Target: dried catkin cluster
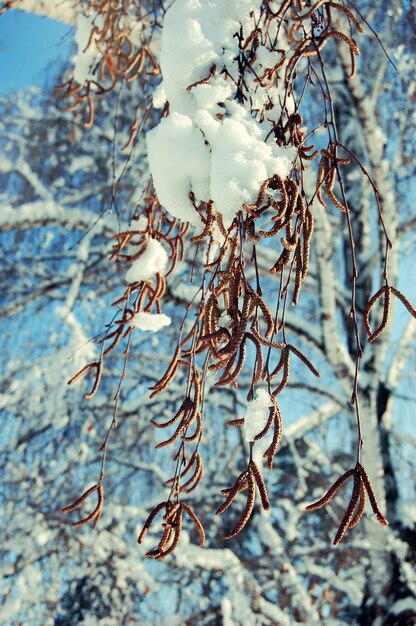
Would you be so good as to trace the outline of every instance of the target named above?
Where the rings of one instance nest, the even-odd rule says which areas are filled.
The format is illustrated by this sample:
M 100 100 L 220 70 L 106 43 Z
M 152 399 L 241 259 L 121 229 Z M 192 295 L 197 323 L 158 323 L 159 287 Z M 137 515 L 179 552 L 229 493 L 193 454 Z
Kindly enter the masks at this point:
M 336 546 L 342 539 L 346 531 L 355 527 L 361 519 L 364 513 L 366 502 L 366 492 L 369 498 L 372 509 L 377 519 L 381 525 L 385 526 L 389 523 L 382 514 L 379 509 L 375 494 L 365 469 L 358 461 L 355 468 L 349 470 L 342 475 L 319 501 L 306 507 L 309 511 L 323 507 L 335 496 L 339 489 L 349 478 L 353 478 L 353 488 L 350 500 L 333 542 Z
M 139 313 L 160 312 L 169 275 L 177 260 L 183 259 L 186 247 L 196 247 L 205 257 L 198 300 L 190 304 L 177 338 L 175 350 L 166 371 L 150 389 L 151 399 L 167 390 L 176 377 L 184 381 L 184 396 L 170 419 L 150 421 L 165 437 L 155 448 L 175 447 L 173 475 L 165 482 L 170 495 L 151 512 L 139 537 L 139 544 L 158 515 L 162 514 L 162 536 L 157 547 L 146 555 L 161 560 L 175 551 L 180 539 L 184 512 L 193 521 L 203 546 L 205 534 L 197 515 L 185 499 L 198 488 L 205 472 L 200 447 L 204 432 L 204 405 L 208 371 L 215 375 L 214 386 L 238 388 L 243 378 L 250 381 L 246 400 L 254 402 L 259 389 L 267 392 L 264 422 L 249 440 L 249 457 L 244 469 L 228 488 L 222 490 L 225 500 L 216 511 L 219 516 L 236 503 L 237 494 L 245 493 L 246 503 L 234 527 L 224 536 L 228 540 L 243 530 L 250 518 L 258 496 L 265 511 L 270 505 L 261 467 L 253 461 L 253 449 L 266 435 L 269 442 L 263 456 L 270 471 L 283 433 L 283 421 L 278 399 L 290 381 L 291 356 L 299 360 L 318 378 L 318 370 L 288 336 L 284 315 L 288 304 L 297 304 L 307 276 L 314 237 L 314 212 L 328 203 L 340 211 L 349 228 L 351 251 L 354 247 L 349 209 L 343 186 L 343 168 L 356 158 L 337 140 L 336 121 L 327 105 L 320 125 L 328 130 L 327 147 L 317 150 L 311 141 L 316 128 L 306 133 L 301 112 L 303 99 L 294 97 L 294 78 L 303 72 L 306 89 L 309 82 L 319 83 L 324 101 L 332 101 L 322 57 L 329 42 L 349 46 L 353 75 L 359 48 L 351 33 L 364 28 L 354 12 L 340 3 L 321 0 L 312 5 L 298 0 L 284 0 L 276 12 L 271 9 L 280 3 L 264 2 L 251 32 L 239 32 L 238 79 L 224 71 L 226 79 L 232 82 L 237 102 L 248 104 L 258 87 L 270 94 L 262 107 L 252 108 L 249 113 L 260 122 L 268 120 L 272 127 L 266 141 L 295 150 L 296 155 L 288 176 L 273 175 L 262 182 L 253 201 L 242 204 L 232 220 L 225 220 L 213 201 L 199 202 L 191 190 L 188 199 L 201 220 L 201 232 L 187 239 L 187 226 L 168 216 L 149 187 L 144 212 L 147 226 L 118 234 L 112 257 L 125 268 L 143 257 L 152 238 L 167 250 L 170 267 L 149 279 L 130 283 L 114 305 L 119 311 L 110 329 L 101 337 L 102 357 L 82 369 L 69 383 L 92 371 L 96 373 L 92 389 L 85 397 L 90 399 L 98 389 L 104 359 L 122 340 L 128 343 L 125 352 L 127 360 L 132 323 Z M 113 84 L 122 75 L 128 80 L 139 72 L 146 53 L 155 71 L 157 67 L 146 49 L 136 52 L 115 18 L 118 2 L 107 2 L 103 28 L 93 30 L 90 40 L 104 51 L 101 72 Z M 360 461 L 362 440 L 359 436 L 357 464 L 336 481 L 323 499 L 307 508 L 312 511 L 326 504 L 349 478 L 353 478 L 353 493 L 333 543 L 339 543 L 348 528 L 353 528 L 363 515 L 367 495 L 380 524 L 387 523 L 378 507 L 368 476 Z M 391 293 L 400 299 L 415 318 L 416 312 L 403 295 L 389 283 L 385 263 L 385 284 L 370 300 L 363 319 L 370 341 L 375 340 L 387 325 Z M 267 280 L 275 280 L 275 300 L 272 304 L 264 299 L 257 253 L 262 246 L 274 251 L 274 260 Z M 256 55 L 260 45 L 277 54 L 278 63 L 257 72 Z M 373 332 L 370 327 L 370 314 L 378 300 L 384 300 L 382 320 Z M 209 85 L 220 69 L 213 63 L 208 74 L 186 87 L 188 92 L 201 85 Z M 357 364 L 361 356 L 353 287 L 351 308 L 357 333 Z M 83 97 L 71 83 L 64 94 L 74 96 L 77 107 Z M 245 428 L 247 417 L 228 420 L 229 427 Z M 98 519 L 103 493 L 99 490 L 99 507 L 81 523 Z M 280 88 L 278 115 L 272 98 L 273 86 Z M 314 172 L 315 184 L 313 190 L 305 182 L 308 172 Z M 103 464 L 99 484 L 100 490 L 109 431 L 103 445 Z M 72 511 L 92 490 L 64 510 Z M 279 48 L 279 32 L 284 34 L 286 49 Z M 361 427 L 358 405 L 355 398 L 358 433 Z M 194 317 L 190 323 L 187 312 L 193 307 Z M 354 390 L 359 379 L 357 366 Z M 217 117 L 223 121 L 226 110 Z M 354 281 L 359 270 L 354 266 Z M 390 242 L 386 233 L 387 251 Z
M 159 66 L 150 48 L 150 36 L 146 29 L 147 22 L 145 6 L 137 0 L 91 0 L 89 4 L 89 15 L 91 22 L 91 32 L 83 50 L 77 51 L 80 58 L 89 53 L 94 55 L 93 66 L 81 83 L 76 75 L 56 87 L 58 95 L 64 102 L 66 110 L 80 112 L 84 121 L 84 127 L 89 128 L 93 125 L 97 98 L 114 90 L 119 81 L 129 83 L 137 79 L 144 69 L 154 74 L 160 74 Z M 137 125 L 131 129 L 131 142 L 137 130 Z M 143 25 L 142 29 L 132 29 L 135 22 Z M 129 142 L 124 148 L 128 148 Z

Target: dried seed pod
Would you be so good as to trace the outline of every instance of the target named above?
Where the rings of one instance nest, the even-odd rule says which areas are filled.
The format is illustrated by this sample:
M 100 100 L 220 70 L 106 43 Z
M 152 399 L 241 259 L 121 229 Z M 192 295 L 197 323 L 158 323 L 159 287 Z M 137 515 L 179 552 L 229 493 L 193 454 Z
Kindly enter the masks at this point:
M 160 542 L 158 546 L 158 554 L 153 557 L 161 561 L 175 551 L 179 543 L 182 529 L 182 514 L 181 507 L 179 507 L 173 518 L 166 526 Z M 170 540 L 173 533 L 173 539 L 169 547 L 166 547 Z
M 188 415 L 193 406 L 192 400 L 188 396 L 184 398 L 184 399 L 175 415 L 168 421 L 163 423 L 159 423 L 152 419 L 150 422 L 152 425 L 158 428 L 166 428 L 172 425 L 181 419 L 184 415 Z
M 267 327 L 265 334 L 266 338 L 270 337 L 274 331 L 274 322 L 271 314 L 264 300 L 261 295 L 257 292 L 247 283 L 247 288 L 252 298 L 254 303 L 258 306 L 263 314 Z
M 164 520 L 169 521 L 174 517 L 180 508 L 182 503 L 178 502 L 174 503 L 173 502 L 169 502 L 168 504 L 167 511 L 163 517 Z
M 259 332 L 256 328 L 254 324 L 252 324 L 250 328 L 251 332 L 256 339 L 263 345 L 274 348 L 283 349 L 286 345 L 285 343 L 281 342 L 277 342 L 268 340 L 261 336 Z
M 196 419 L 197 423 L 195 431 L 192 435 L 185 434 L 187 431 L 190 425 L 195 419 L 191 415 L 186 424 L 184 432 L 182 436 L 182 440 L 189 442 L 197 440 L 201 436 L 202 432 L 202 416 L 200 411 L 196 411 L 194 415 Z
M 195 87 L 199 85 L 208 83 L 210 79 L 211 78 L 215 75 L 217 68 L 215 64 L 212 64 L 209 71 L 208 75 L 200 80 L 197 81 L 186 87 L 186 91 L 190 91 Z
M 244 418 L 238 418 L 236 419 L 235 419 L 227 421 L 227 426 L 243 426 L 244 424 Z
M 359 32 L 362 33 L 364 32 L 364 28 L 356 17 L 353 11 L 341 4 L 333 2 L 327 2 L 328 6 L 336 9 L 342 12 L 347 16 L 348 20 L 354 24 Z
M 264 364 L 262 348 L 260 343 L 257 338 L 250 333 L 245 333 L 245 337 L 251 341 L 254 345 L 256 350 L 256 355 L 254 373 L 253 371 L 252 385 L 255 386 L 260 380 L 263 374 L 263 364 Z
M 298 302 L 304 274 L 303 275 L 302 252 L 302 247 L 298 244 L 295 254 L 296 269 L 295 276 L 295 283 L 293 291 L 292 300 L 292 304 L 296 305 Z
M 273 424 L 274 419 L 275 415 L 275 410 L 273 405 L 269 410 L 269 416 L 262 430 L 259 432 L 254 436 L 254 441 L 257 441 L 263 438 L 270 431 Z M 243 419 L 243 424 L 244 422 L 244 417 Z
M 321 39 L 320 43 L 318 47 L 320 51 L 327 41 L 331 38 L 335 38 L 340 40 L 347 44 L 352 52 L 357 56 L 360 54 L 358 46 L 355 40 L 349 37 L 344 33 L 340 31 L 334 31 L 329 31 L 324 34 Z
M 188 462 L 184 461 L 185 467 L 180 473 L 179 475 L 176 475 L 165 482 L 165 485 L 168 486 L 175 482 L 183 478 L 191 469 L 195 463 L 198 452 L 195 450 L 192 454 Z M 177 453 L 174 458 L 176 461 L 179 457 L 180 450 Z
M 190 414 L 193 404 L 189 408 L 188 412 L 184 413 L 183 414 L 179 424 L 176 429 L 172 436 L 156 445 L 155 448 L 158 449 L 163 448 L 169 445 L 178 439 L 185 432 L 187 428 L 190 424 L 190 420 L 189 418 Z
M 180 487 L 179 492 L 185 491 L 186 493 L 190 493 L 195 490 L 200 483 L 203 475 L 203 464 L 201 456 L 196 452 L 196 456 L 195 469 L 194 474 Z
M 287 385 L 289 380 L 290 372 L 290 354 L 289 349 L 286 345 L 282 351 L 280 359 L 278 364 L 273 372 L 269 374 L 269 380 L 273 378 L 283 368 L 283 374 L 282 379 L 280 383 L 277 388 L 273 391 L 272 396 L 275 397 L 281 393 Z
M 321 205 L 325 207 L 326 204 L 323 199 L 322 194 L 322 186 L 329 172 L 329 159 L 327 155 L 322 151 L 321 152 L 322 156 L 319 164 L 318 171 L 316 186 L 316 194 L 317 198 Z
M 124 74 L 127 82 L 134 80 L 142 70 L 144 65 L 145 57 L 144 50 L 141 48 L 132 59 L 125 69 Z
M 114 337 L 114 339 L 112 343 L 105 349 L 103 353 L 103 357 L 105 357 L 114 349 L 115 349 L 120 342 L 123 332 L 123 326 L 119 326 L 117 330 L 113 333 L 104 338 L 103 342 L 104 341 L 112 337 Z
M 232 373 L 230 370 L 235 360 L 236 352 L 232 357 L 229 362 L 231 365 L 229 368 L 228 364 L 219 380 L 215 384 L 215 386 L 224 386 L 235 382 L 243 369 L 245 360 L 246 352 L 246 336 L 244 336 L 239 349 L 239 355 L 237 363 Z
M 206 206 L 206 212 L 205 225 L 201 233 L 198 235 L 191 237 L 190 241 L 194 243 L 199 243 L 207 237 L 212 235 L 213 228 L 215 221 L 215 213 L 213 201 L 209 201 Z
M 336 208 L 343 212 L 346 212 L 346 206 L 339 202 L 333 191 L 333 188 L 335 183 L 337 170 L 335 166 L 332 166 L 329 170 L 325 179 L 325 190 L 328 197 L 332 202 Z
M 312 237 L 314 226 L 314 218 L 312 213 L 308 208 L 305 215 L 305 222 L 303 230 L 303 248 L 302 252 L 303 262 L 303 267 L 302 271 L 303 279 L 306 277 L 309 265 L 310 253 L 310 245 Z

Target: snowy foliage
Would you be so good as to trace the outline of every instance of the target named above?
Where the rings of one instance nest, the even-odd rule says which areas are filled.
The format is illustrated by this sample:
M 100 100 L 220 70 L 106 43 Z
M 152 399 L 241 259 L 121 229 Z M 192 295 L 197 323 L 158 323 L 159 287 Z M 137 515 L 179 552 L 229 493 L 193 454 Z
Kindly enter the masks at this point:
M 411 406 L 416 325 L 395 293 L 405 293 L 415 303 L 409 283 L 414 249 L 412 94 L 412 8 L 410 3 L 355 3 L 379 33 L 390 55 L 399 40 L 396 75 L 374 36 L 356 37 L 361 51 L 354 79 L 349 78 L 353 53 L 345 40 L 334 38 L 320 51 L 335 108 L 321 95 L 326 88 L 316 57 L 297 58 L 293 92 L 285 93 L 283 80 L 300 35 L 319 37 L 331 3 L 180 0 L 168 4 L 132 1 L 122 14 L 117 0 L 78 4 L 77 60 L 64 79 L 61 95 L 66 111 L 30 92 L 2 101 L 0 175 L 2 374 L 0 405 L 2 410 L 0 519 L 4 530 L 1 552 L 4 574 L 0 585 L 1 623 L 54 626 L 139 624 L 143 626 L 287 625 L 330 626 L 411 624 L 415 617 L 414 530 L 414 443 Z M 376 525 L 368 503 L 362 520 L 335 550 L 330 546 L 351 494 L 343 486 L 325 509 L 304 514 L 305 508 L 356 462 L 357 436 L 350 401 L 355 379 L 357 336 L 349 314 L 353 286 L 363 355 L 358 379 L 364 462 L 389 526 Z M 281 274 L 270 273 L 287 232 L 256 240 L 259 231 L 271 230 L 276 209 L 285 194 L 273 182 L 259 199 L 259 188 L 274 175 L 289 179 L 295 171 L 314 219 L 309 268 L 297 306 L 289 307 L 297 264 L 285 265 Z M 325 151 L 328 128 L 316 128 L 324 110 L 336 118 L 340 142 L 348 145 L 370 172 L 393 248 L 388 255 L 388 285 L 382 281 L 386 244 L 369 183 L 357 162 L 341 168 L 354 232 L 358 279 L 353 283 L 347 218 L 323 187 L 324 208 L 316 196 L 317 167 L 301 149 L 311 144 Z M 220 352 L 241 322 L 245 299 L 254 301 L 245 334 L 229 370 L 210 368 L 202 342 L 218 331 Z M 286 4 L 302 17 L 315 5 L 317 21 L 290 33 L 281 18 L 271 19 L 269 33 L 244 46 L 265 4 L 275 14 Z M 84 519 L 100 504 L 96 489 L 75 511 L 61 511 L 100 480 L 105 496 L 97 529 L 68 524 Z M 211 306 L 210 296 L 220 285 L 229 261 L 228 274 L 244 276 L 234 308 L 226 298 Z M 165 562 L 143 558 L 156 555 L 163 522 L 174 540 L 181 526 L 180 544 Z M 172 444 L 164 445 L 193 414 L 190 431 L 180 431 L 176 443 L 204 428 L 200 448 L 190 440 L 172 463 Z M 185 508 L 173 510 L 171 493 L 180 484 L 179 500 L 195 511 L 206 530 L 206 547 L 198 546 L 199 529 Z M 160 395 L 161 382 L 179 348 L 177 372 Z M 379 293 L 366 319 L 375 341 L 367 342 L 362 320 L 370 296 Z M 137 547 L 149 514 L 162 500 L 165 506 Z M 251 240 L 244 239 L 251 212 L 261 211 Z M 267 336 L 266 310 L 276 313 L 277 328 Z M 278 371 L 274 379 L 253 381 L 265 366 Z M 59 4 L 63 18 L 75 23 L 72 3 Z M 237 378 L 222 386 L 242 358 L 245 364 Z M 236 492 L 231 506 L 216 516 L 234 487 Z M 84 52 L 92 22 L 97 27 L 89 51 Z M 301 105 L 304 118 L 283 127 Z M 200 324 L 201 334 L 184 343 L 194 324 Z M 191 410 L 203 393 L 203 416 Z M 36 2 L 21 0 L 21 6 L 36 11 Z M 345 202 L 336 180 L 334 200 Z M 149 183 L 147 156 L 158 198 Z M 265 357 L 259 368 L 258 335 Z M 77 388 L 66 386 L 78 371 Z M 127 38 L 114 40 L 117 27 Z M 256 436 L 273 423 L 262 440 Z M 284 124 L 275 128 L 284 109 Z

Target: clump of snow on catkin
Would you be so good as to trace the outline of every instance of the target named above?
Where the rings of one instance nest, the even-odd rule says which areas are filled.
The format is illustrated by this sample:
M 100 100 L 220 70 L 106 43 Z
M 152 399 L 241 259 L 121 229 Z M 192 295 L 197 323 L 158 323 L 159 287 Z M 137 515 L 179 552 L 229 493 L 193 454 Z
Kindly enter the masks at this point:
M 154 314 L 146 312 L 138 312 L 133 318 L 130 322 L 131 327 L 140 329 L 140 330 L 156 332 L 165 327 L 170 325 L 172 321 L 170 317 L 164 314 Z
M 272 404 L 269 393 L 264 389 L 259 389 L 256 393 L 256 398 L 248 403 L 244 417 L 244 428 L 245 438 L 248 442 L 253 441 L 255 436 L 263 430 L 269 416 L 269 408 Z
M 150 238 L 147 243 L 146 249 L 140 257 L 134 261 L 128 270 L 125 277 L 126 282 L 133 283 L 150 279 L 157 273 L 164 273 L 168 260 L 168 256 L 162 245 L 158 240 Z
M 232 321 L 232 320 L 231 316 L 224 311 L 221 315 L 218 321 L 218 325 L 219 327 L 228 328 Z
M 266 144 L 264 133 L 256 122 L 249 117 L 246 111 L 240 104 L 233 108 L 234 114 L 233 118 L 226 118 L 217 133 L 212 145 L 211 172 L 211 197 L 218 211 L 222 214 L 224 219 L 231 222 L 237 211 L 241 209 L 242 204 L 255 201 L 260 187 L 263 182 L 275 174 L 285 177 L 290 171 L 291 163 L 282 149 L 277 146 Z M 237 106 L 240 110 L 238 114 L 239 120 L 235 114 Z
M 261 105 L 268 101 L 268 120 L 254 119 L 250 100 L 242 104 L 235 101 L 235 81 L 239 75 L 238 57 L 241 52 L 236 34 L 241 31 L 247 36 L 252 30 L 261 4 L 260 0 L 240 0 L 237 4 L 226 0 L 212 0 L 208 3 L 197 0 L 176 0 L 165 15 L 160 58 L 163 81 L 160 91 L 169 103 L 170 116 L 161 120 L 160 124 L 147 134 L 148 157 L 156 192 L 161 203 L 173 216 L 199 226 L 200 219 L 189 197 L 189 191 L 194 194 L 196 202 L 213 200 L 215 209 L 221 213 L 225 226 L 229 225 L 244 203 L 255 203 L 261 183 L 276 174 L 286 177 L 289 173 L 297 151 L 293 148 L 280 147 L 271 139 L 266 143 L 266 137 L 273 137 L 273 107 L 276 107 L 276 120 L 280 115 L 280 96 L 277 87 L 266 91 L 258 82 L 249 87 Z M 265 48 L 260 56 L 259 72 L 265 64 L 274 66 L 280 57 L 277 53 L 271 54 Z M 156 94 L 156 103 L 161 104 L 162 99 Z M 206 77 L 208 82 L 195 85 Z
M 204 143 L 204 139 L 200 130 L 194 127 L 190 118 L 174 111 L 169 117 L 162 119 L 161 123 L 147 135 L 147 144 L 148 154 L 153 180 L 159 201 L 173 216 L 196 225 L 200 225 L 200 219 L 189 199 L 189 191 L 193 191 L 197 202 L 206 199 L 209 194 L 209 182 L 208 178 L 209 162 L 209 153 Z

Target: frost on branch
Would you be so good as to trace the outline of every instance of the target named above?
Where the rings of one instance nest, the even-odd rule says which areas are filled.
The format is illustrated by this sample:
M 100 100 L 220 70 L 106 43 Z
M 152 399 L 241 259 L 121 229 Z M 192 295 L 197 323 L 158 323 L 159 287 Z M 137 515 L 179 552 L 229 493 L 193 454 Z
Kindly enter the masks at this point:
M 270 471 L 282 438 L 283 420 L 278 397 L 288 388 L 293 357 L 306 375 L 321 376 L 317 368 L 304 354 L 298 336 L 287 326 L 288 306 L 298 304 L 304 283 L 316 289 L 316 282 L 308 277 L 317 211 L 340 216 L 349 235 L 348 259 L 353 271 L 350 312 L 356 340 L 355 373 L 351 380 L 357 427 L 357 465 L 334 484 L 330 498 L 347 478 L 354 477 L 354 491 L 334 543 L 359 521 L 365 507 L 365 489 L 381 523 L 385 523 L 361 461 L 362 436 L 359 403 L 359 366 L 362 356 L 361 325 L 356 306 L 356 283 L 361 268 L 356 263 L 353 219 L 345 194 L 344 173 L 354 163 L 373 189 L 378 219 L 386 250 L 382 271 L 386 284 L 370 301 L 363 320 L 371 342 L 386 326 L 391 291 L 414 313 L 410 303 L 387 281 L 388 255 L 391 244 L 381 211 L 378 191 L 365 167 L 340 139 L 332 107 L 332 88 L 322 57 L 329 51 L 334 55 L 341 46 L 350 52 L 350 78 L 354 75 L 359 48 L 353 34 L 364 29 L 355 11 L 335 2 L 320 1 L 308 8 L 302 1 L 267 2 L 244 0 L 240 2 L 176 0 L 165 15 L 161 41 L 160 64 L 163 83 L 153 95 L 154 106 L 164 109 L 159 123 L 147 134 L 148 158 L 154 186 L 148 185 L 137 223 L 117 235 L 113 255 L 129 286 L 113 304 L 118 312 L 101 340 L 102 360 L 123 341 L 125 359 L 119 389 L 126 375 L 132 328 L 158 330 L 171 321 L 161 310 L 168 280 L 188 250 L 193 252 L 192 277 L 199 262 L 198 292 L 188 304 L 177 334 L 176 347 L 166 370 L 150 389 L 152 399 L 175 385 L 183 387 L 183 396 L 166 420 L 150 420 L 154 427 L 168 432 L 156 448 L 175 446 L 173 474 L 166 482 L 170 496 L 152 511 L 139 538 L 139 543 L 158 512 L 165 510 L 162 539 L 147 555 L 161 560 L 173 552 L 180 541 L 183 510 L 189 514 L 202 536 L 201 523 L 183 498 L 197 489 L 203 477 L 203 441 L 207 384 L 211 374 L 214 387 L 231 389 L 248 388 L 245 418 L 225 419 L 229 426 L 243 427 L 248 460 L 232 487 L 221 490 L 226 499 L 216 512 L 221 515 L 245 491 L 247 501 L 235 526 L 224 538 L 232 538 L 245 528 L 252 514 L 257 490 L 264 510 L 270 507 L 261 467 L 252 458 L 262 439 L 268 444 L 263 456 Z M 304 94 L 319 101 L 322 118 L 305 127 Z M 384 315 L 378 330 L 371 332 L 368 319 L 375 301 L 384 296 Z M 140 71 L 126 39 L 130 66 L 114 75 L 128 80 Z M 91 41 L 107 37 L 109 32 L 105 25 L 95 28 Z M 270 263 L 266 273 L 259 263 L 258 255 L 266 253 Z M 330 318 L 322 298 L 322 325 Z M 154 61 L 144 46 L 141 55 Z M 101 449 L 106 452 L 110 430 Z M 104 73 L 111 73 L 107 58 Z

